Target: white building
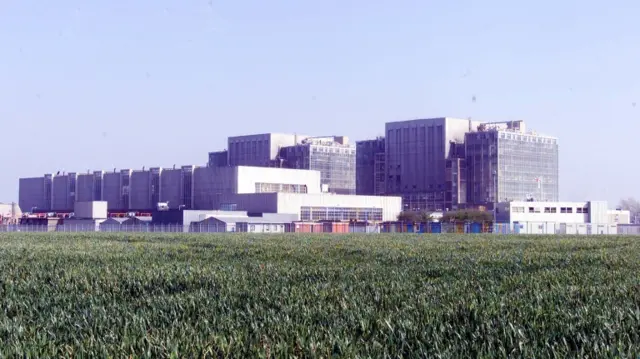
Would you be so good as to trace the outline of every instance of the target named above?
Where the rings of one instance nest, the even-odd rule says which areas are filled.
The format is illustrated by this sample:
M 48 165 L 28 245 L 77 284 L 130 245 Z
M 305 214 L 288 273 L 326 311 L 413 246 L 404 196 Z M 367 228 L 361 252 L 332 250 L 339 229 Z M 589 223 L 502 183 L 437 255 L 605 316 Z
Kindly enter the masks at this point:
M 357 220 L 362 221 L 395 221 L 402 210 L 402 197 L 342 195 L 327 193 L 281 193 L 230 194 L 221 197 L 220 209 L 227 210 L 239 210 L 258 213 L 278 213 L 295 214 L 298 220 L 305 221 L 334 220 L 339 221 Z
M 0 203 L 0 224 L 4 224 L 17 223 L 19 218 L 23 215 L 17 203 Z
M 630 223 L 630 211 L 609 210 L 607 201 L 568 202 L 537 202 L 515 201 L 498 204 L 496 211 L 497 222 L 508 224 L 512 232 L 530 234 L 617 234 L 617 225 Z
M 319 171 L 278 168 L 242 166 L 236 167 L 204 167 L 196 168 L 194 172 L 193 197 L 193 209 L 200 210 L 220 209 L 221 196 L 231 194 L 264 193 L 288 192 L 293 193 L 321 193 L 321 176 Z

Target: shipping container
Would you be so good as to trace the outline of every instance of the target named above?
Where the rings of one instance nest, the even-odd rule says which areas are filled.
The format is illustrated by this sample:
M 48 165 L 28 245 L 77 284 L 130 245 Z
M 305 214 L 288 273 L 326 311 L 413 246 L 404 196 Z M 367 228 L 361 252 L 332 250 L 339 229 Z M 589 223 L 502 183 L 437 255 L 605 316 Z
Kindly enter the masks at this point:
M 295 225 L 295 232 L 302 233 L 323 233 L 324 228 L 324 224 L 322 223 L 312 223 L 296 222 Z
M 407 225 L 401 222 L 385 222 L 383 223 L 382 224 L 382 232 L 387 233 L 406 233 L 407 231 Z
M 323 225 L 322 230 L 325 233 L 349 233 L 349 223 L 347 222 L 323 222 L 322 225 Z

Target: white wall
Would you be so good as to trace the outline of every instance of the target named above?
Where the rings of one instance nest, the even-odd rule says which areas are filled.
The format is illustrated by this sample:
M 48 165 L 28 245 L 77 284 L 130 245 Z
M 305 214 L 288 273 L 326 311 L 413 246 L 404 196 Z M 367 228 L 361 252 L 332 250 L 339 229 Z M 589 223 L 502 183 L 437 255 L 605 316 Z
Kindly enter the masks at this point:
M 223 196 L 222 203 L 235 203 L 238 210 L 253 212 L 266 213 L 292 214 L 296 215 L 296 219 L 300 220 L 300 208 L 304 206 L 331 207 L 379 208 L 383 209 L 383 221 L 395 221 L 402 208 L 402 202 L 401 197 L 363 196 L 327 194 L 261 193 L 263 194 L 240 194 Z
M 608 215 L 608 223 L 625 224 L 630 224 L 631 222 L 631 216 L 630 211 L 626 210 L 609 210 L 607 211 Z
M 499 209 L 509 208 L 509 214 L 500 213 L 499 220 L 508 220 L 515 232 L 526 234 L 579 234 L 583 235 L 596 234 L 618 234 L 617 223 L 627 223 L 630 219 L 629 211 L 617 211 L 607 210 L 607 202 L 602 201 L 580 202 L 526 202 L 517 201 L 499 205 Z M 545 213 L 545 208 L 555 208 L 555 213 Z M 562 208 L 571 208 L 573 213 L 562 213 Z M 588 213 L 578 213 L 578 209 L 588 208 Z M 539 209 L 540 213 L 531 213 L 530 208 Z M 525 213 L 518 212 L 517 208 L 525 208 Z
M 509 223 L 520 222 L 536 222 L 543 223 L 547 222 L 560 223 L 589 223 L 589 214 L 577 213 L 579 208 L 589 208 L 589 202 L 533 202 L 515 201 L 509 203 Z M 555 208 L 557 213 L 545 213 L 545 208 Z M 561 208 L 572 208 L 572 213 L 561 213 Z M 524 208 L 525 213 L 521 213 L 517 212 L 516 208 Z M 541 213 L 533 213 L 529 210 L 533 207 Z
M 308 193 L 320 193 L 320 171 L 278 168 L 258 167 L 241 166 L 237 168 L 237 193 L 255 193 L 255 183 L 276 183 L 302 185 L 306 185 Z
M 378 208 L 383 208 L 383 221 L 396 221 L 398 216 L 402 209 L 402 202 L 401 197 L 373 196 L 339 195 L 326 193 L 327 194 L 306 194 L 278 193 L 278 213 L 296 213 L 300 216 L 300 207 L 305 206 L 332 207 Z
M 76 202 L 74 208 L 74 214 L 77 219 L 106 219 L 108 211 L 107 210 L 107 201 L 90 201 L 88 202 Z
M 589 212 L 590 218 L 589 223 L 607 223 L 609 218 L 608 217 L 608 205 L 606 201 L 591 201 L 589 204 L 590 211 Z

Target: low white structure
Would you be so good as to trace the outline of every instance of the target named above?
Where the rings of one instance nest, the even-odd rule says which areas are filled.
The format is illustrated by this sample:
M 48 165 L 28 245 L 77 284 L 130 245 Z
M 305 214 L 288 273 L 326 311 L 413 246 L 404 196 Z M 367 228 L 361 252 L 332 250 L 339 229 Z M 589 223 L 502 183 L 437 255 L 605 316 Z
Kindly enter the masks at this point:
M 514 202 L 499 203 L 496 209 L 497 222 L 509 224 L 513 232 L 528 234 L 617 234 L 617 224 L 628 224 L 630 220 L 630 211 L 609 210 L 607 201 L 568 202 L 538 202 L 512 201 Z
M 221 196 L 220 208 L 227 210 L 240 210 L 258 213 L 296 214 L 297 220 L 304 221 L 313 221 L 326 220 L 345 221 L 352 220 L 379 222 L 384 221 L 395 221 L 402 210 L 402 197 L 382 196 L 372 196 L 342 195 L 327 193 L 304 194 L 300 193 L 254 193 L 252 194 L 235 194 Z
M 4 224 L 17 223 L 19 218 L 23 215 L 17 203 L 0 203 L 0 224 Z
M 231 194 L 266 193 L 282 192 L 287 193 L 321 193 L 321 176 L 320 171 L 293 169 L 244 166 L 235 167 L 204 167 L 196 168 L 194 172 L 193 189 L 193 208 L 203 210 L 216 208 L 220 207 L 220 196 Z
M 107 201 L 89 201 L 87 202 L 76 202 L 74 206 L 74 219 L 107 219 Z
M 292 223 L 296 220 L 296 216 L 289 214 L 281 214 L 265 213 L 260 216 L 250 216 L 246 213 L 243 215 L 236 216 L 222 215 L 215 215 L 199 222 L 192 222 L 190 225 L 190 232 L 238 232 L 261 233 L 279 233 L 290 232 L 292 227 Z

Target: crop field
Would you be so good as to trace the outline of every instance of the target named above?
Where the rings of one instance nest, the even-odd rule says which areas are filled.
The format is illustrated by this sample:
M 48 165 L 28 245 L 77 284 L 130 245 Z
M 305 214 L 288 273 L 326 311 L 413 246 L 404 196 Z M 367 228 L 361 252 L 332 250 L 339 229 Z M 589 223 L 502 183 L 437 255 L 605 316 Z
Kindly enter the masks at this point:
M 104 233 L 48 234 L 0 234 L 0 357 L 97 357 L 330 358 L 438 357 L 442 358 L 511 357 L 542 358 L 637 358 L 640 353 L 640 237 L 510 237 L 459 235 L 250 235 L 193 235 Z

